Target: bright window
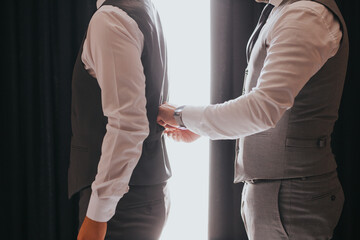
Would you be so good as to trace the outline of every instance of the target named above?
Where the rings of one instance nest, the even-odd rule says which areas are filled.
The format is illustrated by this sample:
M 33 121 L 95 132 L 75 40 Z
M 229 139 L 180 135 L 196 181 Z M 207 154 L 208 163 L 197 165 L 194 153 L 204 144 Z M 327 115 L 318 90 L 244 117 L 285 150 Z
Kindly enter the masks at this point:
M 170 102 L 179 106 L 188 104 L 195 105 L 204 105 L 209 104 L 210 94 L 210 0 L 184 0 L 180 1 L 162 0 L 153 0 L 160 14 L 168 48 L 169 66 L 169 84 Z M 208 182 L 209 158 L 208 139 L 203 137 L 191 144 L 179 143 L 167 138 L 167 148 L 173 172 L 173 176 L 169 183 L 171 195 L 171 206 L 169 218 L 162 235 L 162 240 L 207 239 L 208 227 Z

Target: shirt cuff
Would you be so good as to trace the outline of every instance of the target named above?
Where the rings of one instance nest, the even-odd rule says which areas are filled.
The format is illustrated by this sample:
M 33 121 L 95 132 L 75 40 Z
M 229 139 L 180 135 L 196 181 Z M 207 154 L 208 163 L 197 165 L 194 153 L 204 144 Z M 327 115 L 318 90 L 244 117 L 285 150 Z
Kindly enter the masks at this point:
M 188 129 L 200 135 L 204 135 L 203 131 L 201 129 L 202 124 L 202 120 L 206 106 L 185 106 L 182 111 L 182 120 L 187 129 Z
M 99 198 L 97 194 L 92 193 L 89 203 L 86 216 L 91 219 L 98 222 L 107 222 L 114 216 L 118 202 L 119 202 L 120 198 L 117 197 Z

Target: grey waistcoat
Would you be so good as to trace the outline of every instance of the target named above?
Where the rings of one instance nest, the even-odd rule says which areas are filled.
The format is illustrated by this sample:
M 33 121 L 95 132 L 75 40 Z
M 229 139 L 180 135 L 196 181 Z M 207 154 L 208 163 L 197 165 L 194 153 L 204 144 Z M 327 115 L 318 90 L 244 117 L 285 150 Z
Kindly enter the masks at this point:
M 330 139 L 334 124 L 338 117 L 338 113 L 347 67 L 349 47 L 346 25 L 336 3 L 332 0 L 315 0 L 330 9 L 340 22 L 343 33 L 343 38 L 339 49 L 335 56 L 329 59 L 325 64 L 307 83 L 295 98 L 293 107 L 287 110 L 275 127 L 269 130 L 239 139 L 236 150 L 238 155 L 235 164 L 235 182 L 257 179 L 282 179 L 318 175 L 333 171 L 337 168 L 331 149 Z M 251 62 L 253 71 L 246 73 L 246 85 L 251 87 L 245 91 L 249 91 L 256 85 L 267 54 L 264 40 L 260 52 L 253 53 Z M 291 4 L 297 1 L 290 1 L 286 4 Z
M 159 105 L 166 101 L 168 92 L 167 59 L 165 42 L 159 17 L 150 0 L 106 0 L 103 5 L 112 5 L 118 7 L 127 13 L 131 18 L 135 20 L 144 36 L 144 46 L 141 58 L 146 79 L 146 108 L 150 131 L 149 135 L 144 142 L 140 159 L 132 174 L 130 181 L 130 185 L 151 185 L 164 182 L 171 176 L 171 172 L 166 151 L 164 140 L 162 134 L 163 128 L 156 123 Z M 74 67 L 72 83 L 72 110 L 71 114 L 72 132 L 70 162 L 68 177 L 69 196 L 90 185 L 94 180 L 97 173 L 97 167 L 100 159 L 102 142 L 106 131 L 107 118 L 103 114 L 101 102 L 101 90 L 96 79 L 91 76 L 85 69 L 81 61 L 82 47 L 81 47 Z

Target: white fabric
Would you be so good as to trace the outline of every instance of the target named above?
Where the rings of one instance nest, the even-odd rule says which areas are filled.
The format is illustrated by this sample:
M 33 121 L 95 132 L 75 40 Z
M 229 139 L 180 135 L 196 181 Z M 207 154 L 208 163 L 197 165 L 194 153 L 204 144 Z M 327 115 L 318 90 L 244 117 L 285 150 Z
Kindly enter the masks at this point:
M 325 63 L 328 59 L 335 55 L 339 48 L 342 35 L 339 22 L 329 10 L 321 4 L 311 1 L 301 1 L 279 7 L 281 0 L 269 0 L 275 6 L 270 15 L 267 22 L 262 31 L 269 31 L 260 34 L 267 37 L 266 41 L 269 45 L 266 59 L 259 78 L 257 86 L 248 93 L 230 101 L 220 104 L 205 106 L 185 106 L 182 115 L 183 122 L 188 129 L 200 135 L 207 136 L 213 139 L 235 139 L 264 131 L 275 126 L 286 110 L 292 107 L 295 97 L 307 82 Z M 260 44 L 254 44 L 253 53 L 259 51 Z
M 97 79 L 101 90 L 102 105 L 104 114 L 108 118 L 107 131 L 103 141 L 102 152 L 95 181 L 92 184 L 92 193 L 86 217 L 99 222 L 106 222 L 114 215 L 117 203 L 128 190 L 128 184 L 132 173 L 141 155 L 143 142 L 149 133 L 149 125 L 146 113 L 145 77 L 141 60 L 144 38 L 135 21 L 119 8 L 112 6 L 102 6 L 93 16 L 89 24 L 87 35 L 83 46 L 82 61 L 90 74 Z M 103 0 L 97 2 L 98 7 L 102 4 Z

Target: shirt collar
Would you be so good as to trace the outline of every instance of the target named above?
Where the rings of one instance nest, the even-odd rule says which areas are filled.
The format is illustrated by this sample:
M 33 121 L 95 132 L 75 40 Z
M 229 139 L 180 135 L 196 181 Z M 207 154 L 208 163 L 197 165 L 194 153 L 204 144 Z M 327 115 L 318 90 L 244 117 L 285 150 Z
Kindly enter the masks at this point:
M 269 3 L 275 6 L 276 7 L 277 7 L 281 4 L 283 0 L 269 0 Z
M 106 0 L 104 0 L 97 0 L 97 1 L 96 5 L 98 9 L 105 1 Z

